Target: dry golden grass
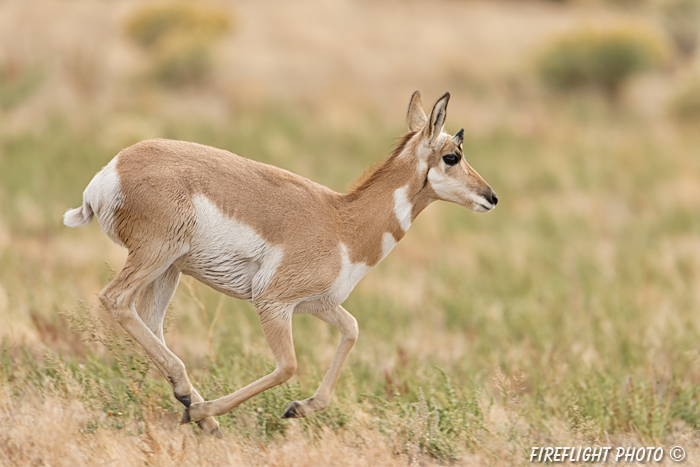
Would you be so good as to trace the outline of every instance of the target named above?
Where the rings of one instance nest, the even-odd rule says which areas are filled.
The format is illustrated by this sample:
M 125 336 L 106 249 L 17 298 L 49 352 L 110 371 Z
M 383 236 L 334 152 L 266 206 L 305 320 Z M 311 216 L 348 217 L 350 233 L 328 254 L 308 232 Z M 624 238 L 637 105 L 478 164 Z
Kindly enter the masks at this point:
M 127 467 L 188 465 L 197 466 L 269 466 L 278 467 L 317 466 L 358 467 L 422 465 L 429 466 L 442 464 L 422 453 L 419 445 L 402 445 L 381 433 L 359 411 L 356 418 L 341 432 L 325 429 L 310 437 L 304 434 L 297 422 L 292 422 L 283 437 L 278 437 L 265 444 L 230 433 L 223 441 L 199 435 L 196 431 L 178 426 L 176 414 L 166 414 L 157 411 L 149 413 L 139 422 L 132 423 L 119 430 L 89 430 L 90 423 L 108 416 L 77 401 L 70 401 L 62 394 L 27 394 L 18 400 L 6 393 L 1 407 L 0 420 L 5 428 L 0 436 L 0 466 L 85 466 L 118 465 Z M 474 452 L 467 452 L 452 465 L 528 465 L 526 453 L 514 448 L 512 442 L 492 436 Z M 569 446 L 608 445 L 631 446 L 653 445 L 634 435 L 607 439 L 592 440 L 587 433 L 568 433 L 568 426 L 556 427 L 563 433 L 554 439 L 540 440 L 541 445 Z M 676 434 L 668 442 L 668 446 L 682 445 L 688 454 L 686 465 L 696 465 L 699 442 L 692 433 Z M 497 406 L 492 409 L 487 425 L 495 434 L 509 423 L 507 409 Z M 676 465 L 667 458 L 656 465 Z M 620 462 L 615 465 L 638 465 L 634 463 Z M 580 465 L 574 462 L 561 465 Z
M 79 402 L 68 402 L 65 397 L 48 394 L 31 394 L 14 404 L 3 403 L 1 421 L 7 428 L 1 438 L 0 465 L 13 466 L 25 465 L 82 466 L 118 465 L 127 467 L 148 465 L 155 466 L 187 465 L 210 466 L 351 466 L 401 466 L 410 462 L 406 457 L 394 455 L 390 446 L 372 429 L 360 423 L 339 435 L 329 431 L 323 432 L 313 439 L 309 439 L 293 424 L 287 432 L 283 440 L 276 440 L 267 446 L 232 435 L 221 441 L 196 434 L 193 430 L 180 428 L 175 417 L 156 413 L 150 414 L 140 423 L 135 423 L 121 430 L 86 432 L 86 423 L 98 417 L 107 417 L 102 413 L 96 413 Z

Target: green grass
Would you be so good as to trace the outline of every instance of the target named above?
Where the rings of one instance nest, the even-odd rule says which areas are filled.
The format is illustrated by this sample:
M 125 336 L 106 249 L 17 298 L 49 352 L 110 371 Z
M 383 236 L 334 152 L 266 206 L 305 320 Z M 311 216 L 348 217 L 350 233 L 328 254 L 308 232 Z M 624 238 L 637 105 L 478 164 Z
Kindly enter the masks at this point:
M 299 422 L 278 419 L 289 401 L 311 396 L 319 383 L 337 342 L 338 332 L 308 315 L 293 318 L 299 370 L 290 383 L 271 389 L 219 418 L 225 433 L 265 444 L 280 442 L 291 424 L 298 423 L 307 437 L 355 430 L 361 418 L 403 457 L 451 464 L 470 453 L 517 463 L 524 462 L 530 446 L 561 442 L 595 443 L 606 436 L 614 442 L 632 437 L 640 443 L 664 443 L 700 426 L 700 374 L 697 363 L 700 262 L 700 199 L 692 196 L 700 176 L 699 137 L 675 132 L 671 144 L 631 116 L 588 109 L 586 117 L 567 115 L 542 136 L 522 136 L 506 129 L 466 136 L 466 157 L 499 194 L 499 209 L 483 217 L 451 205 L 430 206 L 390 257 L 360 284 L 345 304 L 360 323 L 360 338 L 342 373 L 331 408 Z M 59 117 L 40 132 L 0 133 L 0 219 L 13 240 L 0 249 L 0 281 L 9 299 L 4 313 L 37 340 L 3 333 L 0 385 L 15 401 L 33 392 L 82 401 L 98 414 L 84 423 L 84 431 L 125 430 L 137 437 L 156 410 L 177 416 L 181 409 L 167 384 L 96 305 L 95 295 L 112 274 L 100 252 L 106 242 L 95 226 L 80 232 L 60 226 L 62 210 L 79 205 L 81 193 L 93 174 L 130 141 L 115 141 L 107 147 L 96 137 L 108 122 L 95 121 L 89 130 L 75 130 Z M 295 171 L 340 191 L 375 159 L 387 153 L 400 128 L 377 124 L 372 131 L 335 131 L 299 112 L 263 112 L 221 124 L 166 123 L 165 136 L 214 145 Z M 252 307 L 221 295 L 185 278 L 172 305 L 168 334 L 206 398 L 221 397 L 268 373 L 274 366 Z M 72 249 L 92 245 L 89 259 L 70 261 Z

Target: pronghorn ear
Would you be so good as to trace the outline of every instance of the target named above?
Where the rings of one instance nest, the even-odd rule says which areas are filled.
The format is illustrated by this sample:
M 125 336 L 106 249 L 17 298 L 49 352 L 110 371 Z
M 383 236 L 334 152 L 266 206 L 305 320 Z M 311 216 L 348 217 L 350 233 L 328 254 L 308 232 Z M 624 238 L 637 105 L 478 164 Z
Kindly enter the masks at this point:
M 446 110 L 450 97 L 449 92 L 446 92 L 436 103 L 431 112 L 428 125 L 426 129 L 427 133 L 427 139 L 431 145 L 434 141 L 434 140 L 442 131 L 444 127 L 446 118 Z
M 462 127 L 458 133 L 457 132 L 453 138 L 453 139 L 456 145 L 461 147 L 464 137 L 464 130 Z
M 407 124 L 409 132 L 416 132 L 420 130 L 424 127 L 428 120 L 423 108 L 421 100 L 421 96 L 419 91 L 415 91 L 412 96 L 409 105 L 407 115 Z

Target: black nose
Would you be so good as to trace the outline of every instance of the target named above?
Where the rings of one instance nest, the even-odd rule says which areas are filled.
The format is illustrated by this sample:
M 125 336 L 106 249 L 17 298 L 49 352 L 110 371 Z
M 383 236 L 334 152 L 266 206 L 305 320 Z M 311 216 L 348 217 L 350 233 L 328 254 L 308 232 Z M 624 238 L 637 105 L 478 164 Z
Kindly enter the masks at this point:
M 498 202 L 498 198 L 496 194 L 492 191 L 491 194 L 486 196 L 487 201 L 489 201 L 492 205 L 496 206 Z

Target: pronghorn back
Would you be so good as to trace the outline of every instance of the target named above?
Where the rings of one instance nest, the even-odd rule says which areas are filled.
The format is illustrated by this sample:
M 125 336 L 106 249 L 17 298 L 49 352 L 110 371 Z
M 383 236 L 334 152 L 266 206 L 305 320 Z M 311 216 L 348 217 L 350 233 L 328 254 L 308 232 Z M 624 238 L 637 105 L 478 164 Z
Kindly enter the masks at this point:
M 274 243 L 289 242 L 289 236 L 313 223 L 315 229 L 321 229 L 325 234 L 331 227 L 334 192 L 305 178 L 279 168 L 241 157 L 224 150 L 189 142 L 156 139 L 142 142 L 123 150 L 105 169 L 115 171 L 121 198 L 120 206 L 115 210 L 117 235 L 126 246 L 133 236 L 167 235 L 170 228 L 186 230 L 188 235 L 192 234 L 195 221 L 194 198 L 204 196 L 227 217 L 244 220 L 268 241 Z M 310 222 L 298 222 L 302 217 Z

